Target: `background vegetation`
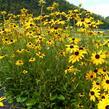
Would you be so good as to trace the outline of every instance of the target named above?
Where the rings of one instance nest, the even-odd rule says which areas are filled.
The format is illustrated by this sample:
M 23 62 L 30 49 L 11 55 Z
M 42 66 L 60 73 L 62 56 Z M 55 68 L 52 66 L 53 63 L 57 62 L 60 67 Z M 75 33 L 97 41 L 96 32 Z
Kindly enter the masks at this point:
M 4 10 L 8 12 L 8 13 L 10 12 L 15 14 L 19 14 L 20 13 L 20 9 L 24 8 L 29 9 L 29 11 L 33 13 L 34 16 L 38 16 L 40 12 L 40 6 L 38 5 L 38 1 L 40 0 L 0 0 L 0 10 L 2 11 Z M 59 5 L 59 10 L 62 11 L 66 11 L 70 9 L 77 9 L 78 7 L 72 4 L 71 4 L 65 0 L 46 0 L 46 5 L 45 3 L 44 9 L 44 11 L 46 7 L 50 6 L 53 2 L 57 2 Z M 98 20 L 99 19 L 103 21 L 105 23 L 103 24 L 98 28 L 105 29 L 109 29 L 109 17 L 107 17 L 105 18 L 99 15 L 93 14 L 93 17 Z M 84 11 L 84 9 L 81 9 L 81 11 Z M 45 11 L 46 14 L 48 11 Z

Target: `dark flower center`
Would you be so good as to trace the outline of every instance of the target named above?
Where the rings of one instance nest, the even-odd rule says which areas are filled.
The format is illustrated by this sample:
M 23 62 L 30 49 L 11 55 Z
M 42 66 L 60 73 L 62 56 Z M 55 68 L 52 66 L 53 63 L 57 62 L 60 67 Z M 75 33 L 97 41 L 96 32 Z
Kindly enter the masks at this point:
M 103 69 L 104 72 L 106 72 L 106 69 Z
M 93 78 L 93 75 L 91 75 L 90 78 Z
M 40 42 L 42 39 L 43 38 L 39 38 Z
M 79 107 L 82 107 L 83 106 L 80 102 L 79 105 Z
M 100 55 L 96 54 L 95 57 L 97 59 L 101 58 L 100 57 Z
M 96 73 L 99 71 L 96 69 L 93 71 Z
M 86 23 L 89 24 L 91 24 L 91 22 Z
M 37 33 L 37 35 L 42 35 L 39 33 Z
M 72 45 L 70 45 L 70 48 L 74 48 L 74 46 Z
M 79 52 L 75 52 L 76 57 L 78 54 L 79 56 Z
M 76 38 L 72 38 L 73 42 L 75 39 Z
M 80 96 L 83 96 L 84 95 L 82 91 L 80 94 Z
M 96 85 L 99 85 L 99 83 L 96 83 Z
M 106 83 L 109 84 L 109 80 L 106 80 Z
M 89 92 L 92 94 L 90 95 L 94 95 L 94 91 Z
M 105 99 L 105 96 L 102 96 L 102 99 Z
M 33 24 L 30 24 L 30 26 L 33 26 Z
M 81 104 L 80 102 L 79 106 L 83 105 Z
M 8 39 L 5 39 L 6 42 Z
M 105 108 L 105 109 L 109 109 L 109 105 L 108 104 Z
M 54 29 L 58 29 L 57 25 L 56 27 L 55 25 Z
M 31 45 L 31 43 L 28 44 Z
M 13 42 L 13 40 L 10 40 L 10 42 Z
M 81 48 L 80 46 L 79 50 L 83 50 L 82 46 Z

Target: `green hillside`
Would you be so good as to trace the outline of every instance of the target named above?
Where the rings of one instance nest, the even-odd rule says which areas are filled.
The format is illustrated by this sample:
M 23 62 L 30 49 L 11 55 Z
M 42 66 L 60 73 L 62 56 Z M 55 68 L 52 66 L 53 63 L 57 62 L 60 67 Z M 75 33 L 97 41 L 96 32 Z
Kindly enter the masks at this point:
M 0 0 L 0 10 L 6 10 L 7 12 L 18 13 L 19 13 L 19 10 L 23 8 L 27 8 L 28 9 L 32 12 L 34 13 L 32 14 L 39 14 L 40 8 L 39 4 L 39 0 Z M 65 11 L 71 9 L 75 9 L 73 8 L 77 7 L 64 0 L 45 0 L 46 2 L 45 7 L 51 6 L 50 5 L 54 2 L 60 3 L 58 4 L 60 5 L 59 8 L 61 11 Z

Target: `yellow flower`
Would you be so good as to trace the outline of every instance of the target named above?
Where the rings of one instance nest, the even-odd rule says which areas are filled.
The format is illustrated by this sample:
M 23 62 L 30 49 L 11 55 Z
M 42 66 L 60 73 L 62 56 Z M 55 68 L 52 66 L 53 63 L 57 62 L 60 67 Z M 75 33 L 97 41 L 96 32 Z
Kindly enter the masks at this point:
M 54 45 L 54 41 L 53 40 L 48 40 L 47 43 L 46 41 L 47 45 L 51 45 L 49 46 Z
M 37 59 L 34 58 L 30 58 L 29 61 L 30 62 L 32 63 L 33 62 Z
M 80 103 L 76 106 L 80 109 L 83 109 L 84 106 L 83 103 Z
M 24 64 L 23 60 L 17 60 L 16 63 L 17 66 L 22 66 Z
M 8 45 L 12 44 L 16 42 L 16 39 L 12 39 L 4 38 L 6 39 L 2 39 L 3 43 Z
M 65 74 L 70 73 L 74 73 L 75 75 L 76 71 L 79 71 L 75 68 L 73 67 L 75 66 L 70 66 L 65 70 Z
M 97 74 L 101 76 L 104 76 L 108 74 L 109 73 L 106 68 L 100 68 L 99 67 L 98 72 Z
M 80 41 L 80 39 L 78 38 L 69 38 L 69 42 L 74 44 L 78 44 Z
M 69 62 L 75 63 L 76 62 L 80 60 L 85 56 L 83 55 L 87 53 L 81 50 L 77 50 L 75 51 L 74 52 L 69 58 Z
M 0 55 L 0 60 L 4 58 L 6 56 L 4 55 Z
M 61 56 L 65 56 L 66 55 L 65 51 L 61 50 L 63 51 L 61 51 L 58 53 L 60 57 Z
M 96 73 L 95 72 L 90 71 L 87 73 L 86 74 L 85 78 L 86 76 L 86 80 L 92 80 L 96 78 Z
M 15 43 L 17 41 L 14 39 L 10 39 L 7 44 L 10 44 L 8 45 Z
M 25 50 L 23 49 L 19 49 L 15 51 L 18 53 L 21 53 Z
M 7 38 L 4 39 L 4 37 L 2 40 L 4 44 L 8 44 L 9 43 L 9 39 Z
M 45 38 L 39 35 L 35 40 L 35 43 L 40 44 L 45 40 Z M 42 35 L 43 35 L 43 34 L 42 33 Z
M 100 90 L 96 89 L 97 88 L 92 88 L 91 90 L 90 88 L 89 97 L 90 95 L 90 100 L 95 102 L 96 98 L 98 98 L 100 94 Z
M 97 53 L 92 53 L 91 59 L 92 63 L 97 65 L 102 64 L 106 61 L 104 60 L 106 57 L 105 53 L 104 53 L 101 51 Z
M 26 74 L 29 72 L 27 70 L 22 70 L 24 71 L 21 73 Z
M 87 23 L 91 22 L 91 19 L 87 18 L 86 18 L 83 20 Z
M 106 75 L 102 82 L 102 86 L 104 90 L 109 91 L 109 77 L 107 76 Z
M 31 42 L 29 42 L 25 45 L 29 48 L 34 48 L 35 47 L 33 43 Z
M 4 99 L 5 101 L 6 97 L 0 97 L 0 107 L 3 107 L 4 106 L 3 101 Z
M 104 91 L 103 94 L 102 92 L 98 98 L 99 102 L 100 101 L 104 99 L 108 99 L 109 98 L 109 94 L 106 94 Z
M 93 86 L 91 87 L 98 89 L 102 88 L 101 87 L 101 86 L 100 82 L 94 81 L 92 83 Z
M 77 50 L 78 46 L 73 44 L 69 44 L 71 45 L 66 45 L 67 49 L 66 47 L 66 53 L 72 53 Z
M 85 96 L 84 92 L 80 92 L 79 95 L 80 99 L 81 98 Z
M 35 54 L 40 58 L 42 58 L 46 55 L 43 53 L 39 52 Z
M 103 45 L 104 45 L 109 47 L 109 40 L 105 40 Z
M 98 109 L 109 109 L 109 98 L 105 98 L 107 99 L 102 99 L 104 100 L 99 101 L 98 105 Z
M 78 20 L 76 24 L 76 25 L 80 27 L 84 25 L 84 22 L 82 20 Z

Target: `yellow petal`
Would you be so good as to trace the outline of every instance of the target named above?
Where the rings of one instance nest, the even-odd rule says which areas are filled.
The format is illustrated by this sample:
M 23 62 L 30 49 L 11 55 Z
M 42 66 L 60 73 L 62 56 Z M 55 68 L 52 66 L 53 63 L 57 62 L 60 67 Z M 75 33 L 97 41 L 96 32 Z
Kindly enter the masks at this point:
M 2 101 L 6 99 L 6 97 L 0 97 L 0 101 Z
M 1 101 L 0 103 L 0 107 L 3 107 L 4 105 Z

